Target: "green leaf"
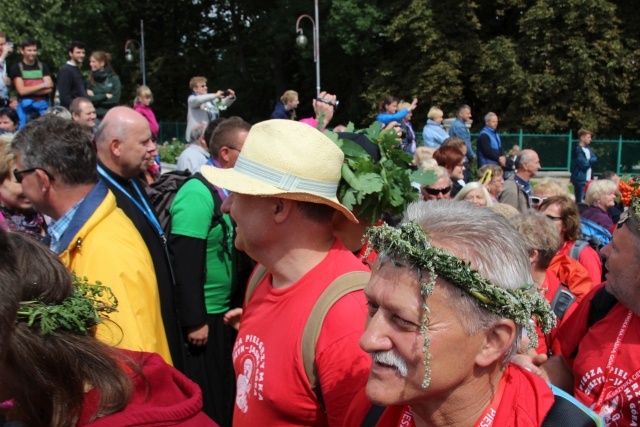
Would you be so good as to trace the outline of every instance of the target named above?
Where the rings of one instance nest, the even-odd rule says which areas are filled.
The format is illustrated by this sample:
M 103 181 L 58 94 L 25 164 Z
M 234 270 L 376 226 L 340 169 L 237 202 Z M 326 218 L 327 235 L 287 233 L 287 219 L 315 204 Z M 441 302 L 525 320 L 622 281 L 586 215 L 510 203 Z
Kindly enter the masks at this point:
M 425 173 L 421 170 L 416 170 L 411 173 L 410 177 L 411 181 L 416 182 L 422 186 L 426 185 L 430 185 L 435 183 L 439 180 L 435 172 L 430 170 Z

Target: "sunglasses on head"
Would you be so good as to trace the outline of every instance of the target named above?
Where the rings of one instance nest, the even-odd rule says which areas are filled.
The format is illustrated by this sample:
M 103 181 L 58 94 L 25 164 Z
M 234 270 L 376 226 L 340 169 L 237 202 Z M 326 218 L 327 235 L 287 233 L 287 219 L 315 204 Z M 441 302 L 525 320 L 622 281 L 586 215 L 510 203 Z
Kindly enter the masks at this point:
M 440 189 L 431 188 L 427 187 L 423 187 L 423 188 L 427 193 L 431 195 L 436 196 L 439 194 L 446 194 L 450 192 L 451 188 L 451 186 L 450 186 Z
M 546 197 L 531 196 L 530 199 L 532 204 L 535 205 L 539 204 L 543 201 L 546 200 Z
M 616 229 L 619 229 L 629 220 L 630 216 L 629 210 L 625 210 L 620 216 L 620 218 L 617 224 Z

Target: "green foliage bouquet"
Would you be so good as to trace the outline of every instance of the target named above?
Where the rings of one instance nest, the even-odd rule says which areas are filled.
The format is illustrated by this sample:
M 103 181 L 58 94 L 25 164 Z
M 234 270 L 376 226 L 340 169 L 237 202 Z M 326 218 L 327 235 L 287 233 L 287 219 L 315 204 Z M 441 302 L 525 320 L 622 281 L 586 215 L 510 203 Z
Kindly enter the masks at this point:
M 409 167 L 412 159 L 409 154 L 400 149 L 400 144 L 397 133 L 392 129 L 381 131 L 379 123 L 374 122 L 369 128 L 358 132 L 364 135 L 380 151 L 380 161 L 375 160 L 359 145 L 351 140 L 340 138 L 337 134 L 330 131 L 324 131 L 326 135 L 340 147 L 344 154 L 345 160 L 342 169 L 342 177 L 338 191 L 338 199 L 360 219 L 372 225 L 386 213 L 392 215 L 400 215 L 404 213 L 409 203 L 418 200 L 419 194 L 411 184 L 415 181 L 421 185 L 428 185 L 438 181 L 434 172 L 411 171 Z M 345 132 L 354 132 L 354 125 L 350 122 Z

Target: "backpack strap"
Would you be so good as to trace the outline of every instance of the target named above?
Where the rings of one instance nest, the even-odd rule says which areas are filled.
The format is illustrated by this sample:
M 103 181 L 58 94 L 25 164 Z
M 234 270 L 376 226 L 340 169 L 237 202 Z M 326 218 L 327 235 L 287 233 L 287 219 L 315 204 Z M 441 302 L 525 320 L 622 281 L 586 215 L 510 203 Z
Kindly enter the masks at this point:
M 551 302 L 551 307 L 555 315 L 561 320 L 564 316 L 569 307 L 577 300 L 576 296 L 574 295 L 564 283 L 561 283 L 553 298 Z
M 219 224 L 222 224 L 225 229 L 226 234 L 226 224 L 223 219 L 222 215 L 221 206 L 223 202 L 218 192 L 217 188 L 206 179 L 200 172 L 197 172 L 188 179 L 196 179 L 204 184 L 210 191 L 213 198 L 214 206 L 214 213 L 210 227 L 211 230 Z
M 577 240 L 576 240 L 569 252 L 569 257 L 575 260 L 579 260 L 579 257 L 582 251 L 585 247 L 589 246 L 589 242 L 587 240 L 579 239 Z
M 581 403 L 576 400 L 575 398 L 554 386 L 550 385 L 554 395 L 554 402 L 540 427 L 562 427 L 566 426 L 577 427 L 603 427 L 604 423 L 601 417 Z
M 244 301 L 245 306 L 249 301 L 253 293 L 259 284 L 264 278 L 267 274 L 267 270 L 262 264 L 258 264 L 255 269 L 247 285 Z
M 616 298 L 605 289 L 604 285 L 593 297 L 590 302 L 591 305 L 589 313 L 587 327 L 588 329 L 600 320 L 602 320 L 616 304 L 618 302 Z
M 370 273 L 362 271 L 353 271 L 344 274 L 335 279 L 323 292 L 316 302 L 309 316 L 302 334 L 301 347 L 304 369 L 310 385 L 318 397 L 322 406 L 324 406 L 322 398 L 320 385 L 318 380 L 317 369 L 315 364 L 316 348 L 317 341 L 325 318 L 331 307 L 341 298 L 349 293 L 363 289 L 370 278 Z

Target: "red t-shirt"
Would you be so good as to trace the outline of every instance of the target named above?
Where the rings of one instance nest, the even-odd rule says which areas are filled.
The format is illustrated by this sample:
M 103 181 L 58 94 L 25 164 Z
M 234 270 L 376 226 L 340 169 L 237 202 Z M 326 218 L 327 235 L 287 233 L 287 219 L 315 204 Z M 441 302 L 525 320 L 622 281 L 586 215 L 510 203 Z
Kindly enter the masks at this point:
M 342 274 L 353 271 L 368 271 L 367 267 L 350 252 L 337 239 L 327 256 L 296 283 L 284 289 L 274 289 L 271 284 L 272 275 L 268 273 L 257 287 L 244 309 L 232 357 L 237 380 L 237 389 L 234 413 L 234 426 L 309 426 L 342 425 L 347 408 L 354 394 L 365 385 L 371 360 L 357 344 L 364 330 L 367 310 L 363 291 L 353 292 L 340 299 L 327 313 L 316 346 L 316 364 L 324 403 L 328 413 L 324 414 L 305 374 L 301 351 L 301 336 L 308 317 L 317 299 L 331 282 Z
M 602 263 L 599 255 L 595 249 L 587 245 L 580 253 L 578 261 L 587 271 L 591 279 L 594 286 L 600 284 L 602 281 Z M 575 243 L 575 241 L 565 241 L 565 242 L 558 252 L 558 254 L 565 255 L 568 257 L 571 249 Z
M 590 300 L 602 286 L 598 286 L 585 300 L 562 326 L 558 333 L 558 339 L 561 344 L 562 354 L 573 370 L 574 380 L 574 397 L 588 407 L 595 404 L 602 393 L 608 394 L 627 383 L 621 392 L 604 403 L 597 411 L 609 426 L 640 426 L 640 380 L 633 380 L 633 376 L 640 368 L 640 320 L 637 315 L 632 315 L 626 333 L 621 341 L 617 352 L 612 351 L 621 329 L 629 313 L 628 309 L 621 304 L 616 304 L 603 319 L 597 322 L 587 331 L 588 318 L 591 305 Z M 610 372 L 606 369 L 608 362 L 614 353 L 615 357 Z M 576 358 L 571 359 L 574 349 L 579 346 Z
M 554 395 L 547 383 L 539 377 L 534 375 L 517 365 L 510 364 L 505 372 L 501 381 L 505 381 L 505 387 L 491 425 L 493 427 L 539 427 L 554 402 Z M 406 406 L 391 406 L 386 408 L 375 427 L 416 427 L 410 408 Z M 344 425 L 346 427 L 361 425 L 371 405 L 366 396 L 364 390 L 361 390 L 354 400 L 349 409 Z

